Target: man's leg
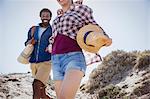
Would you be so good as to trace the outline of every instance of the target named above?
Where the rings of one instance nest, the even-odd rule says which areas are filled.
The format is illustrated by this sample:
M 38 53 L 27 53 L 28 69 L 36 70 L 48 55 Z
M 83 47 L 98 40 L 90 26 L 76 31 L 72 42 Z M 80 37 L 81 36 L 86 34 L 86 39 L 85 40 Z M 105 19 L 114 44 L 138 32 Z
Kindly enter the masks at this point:
M 39 65 L 36 75 L 36 79 L 37 79 L 42 82 L 39 82 L 42 84 L 40 84 L 41 98 L 44 99 L 51 99 L 46 93 L 46 85 L 49 79 L 49 77 L 51 69 L 51 64 L 48 60 L 48 62 L 43 62 L 39 63 Z
M 51 64 L 48 60 L 48 62 L 43 62 L 35 64 L 33 64 L 37 66 L 32 66 L 34 65 L 31 66 L 32 72 L 33 75 L 35 79 L 34 80 L 32 86 L 33 84 L 33 99 L 41 99 L 39 98 L 46 99 L 52 99 L 47 95 L 46 94 L 45 90 L 46 86 L 47 82 L 48 82 L 51 69 Z
M 40 89 L 38 82 L 39 82 L 36 78 L 36 76 L 38 64 L 35 63 L 31 63 L 30 67 L 32 72 L 32 75 L 34 79 L 32 84 L 33 92 L 33 99 L 40 99 L 41 94 Z
M 33 99 L 40 99 L 41 97 L 41 87 L 42 89 L 41 83 L 42 85 L 41 81 L 40 81 L 36 79 L 35 78 L 32 85 L 33 87 Z

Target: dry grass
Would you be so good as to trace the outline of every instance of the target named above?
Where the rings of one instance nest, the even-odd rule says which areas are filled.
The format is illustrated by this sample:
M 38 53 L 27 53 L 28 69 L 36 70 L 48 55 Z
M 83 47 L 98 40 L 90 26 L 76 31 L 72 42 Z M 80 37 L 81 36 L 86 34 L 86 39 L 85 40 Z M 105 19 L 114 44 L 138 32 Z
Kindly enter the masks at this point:
M 144 70 L 148 72 L 146 74 L 150 73 L 150 50 L 148 50 L 141 52 L 140 51 L 126 52 L 122 50 L 116 50 L 118 51 L 113 51 L 105 57 L 104 58 L 101 64 L 95 69 L 94 69 L 90 75 L 89 80 L 85 85 L 86 86 L 82 86 L 83 90 L 84 88 L 84 92 L 92 94 L 96 96 L 97 98 L 95 99 L 116 99 L 122 95 L 122 98 L 128 98 L 129 96 L 126 96 L 126 92 L 123 92 L 118 86 L 114 86 L 117 84 L 126 79 L 127 76 L 132 76 L 132 73 L 135 71 L 140 71 Z M 144 77 L 144 76 L 142 85 L 141 82 L 140 80 L 139 82 L 141 85 L 137 89 L 135 88 L 133 93 L 131 94 L 130 92 L 130 96 L 134 96 L 139 96 L 139 94 L 139 93 L 144 92 L 144 94 L 150 93 L 146 89 L 145 90 L 146 86 L 150 86 L 150 85 L 147 84 L 147 79 L 150 79 L 148 75 L 148 77 Z M 127 84 L 122 87 L 125 88 L 123 89 L 128 88 Z M 145 84 L 145 85 L 143 84 L 144 82 Z M 144 95 L 142 94 L 140 94 L 140 95 Z M 129 93 L 127 94 L 129 95 Z M 144 90 L 146 91 L 143 91 Z

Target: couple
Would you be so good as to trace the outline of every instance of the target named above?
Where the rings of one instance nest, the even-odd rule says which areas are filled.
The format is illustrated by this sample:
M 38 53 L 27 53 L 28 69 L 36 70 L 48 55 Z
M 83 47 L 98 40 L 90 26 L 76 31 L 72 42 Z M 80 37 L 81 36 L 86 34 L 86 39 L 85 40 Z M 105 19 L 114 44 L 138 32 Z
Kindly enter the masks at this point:
M 35 78 L 32 85 L 33 85 L 33 99 L 51 99 L 45 92 L 45 87 L 49 77 L 49 75 L 51 68 L 51 64 L 52 64 L 53 75 L 53 79 L 55 84 L 55 88 L 57 99 L 74 99 L 82 78 L 85 74 L 86 68 L 86 64 L 84 56 L 82 50 L 78 44 L 76 40 L 76 35 L 80 28 L 90 23 L 98 25 L 93 18 L 92 13 L 92 9 L 87 6 L 79 4 L 81 3 L 79 2 L 78 4 L 74 3 L 73 4 L 73 0 L 57 0 L 59 4 L 60 4 L 62 8 L 61 12 L 57 13 L 59 14 L 54 20 L 52 24 L 52 29 L 49 23 L 50 19 L 51 21 L 52 14 L 50 10 L 46 9 L 41 10 L 40 15 L 42 21 L 43 22 L 38 25 L 40 26 L 36 26 L 34 36 L 34 50 L 31 56 L 30 60 L 32 73 Z M 28 34 L 28 38 L 24 45 L 26 45 L 32 42 L 32 38 L 31 33 L 33 27 L 29 30 Z M 52 63 L 50 63 L 50 59 L 51 61 Z

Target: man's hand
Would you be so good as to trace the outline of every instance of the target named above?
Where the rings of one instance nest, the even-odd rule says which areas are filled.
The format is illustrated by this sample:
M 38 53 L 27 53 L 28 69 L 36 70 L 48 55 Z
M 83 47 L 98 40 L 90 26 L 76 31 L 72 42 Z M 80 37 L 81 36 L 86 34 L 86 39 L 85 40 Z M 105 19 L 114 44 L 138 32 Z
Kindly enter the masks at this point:
M 45 51 L 51 53 L 52 51 L 52 46 L 53 45 L 49 44 L 48 47 L 46 47 Z

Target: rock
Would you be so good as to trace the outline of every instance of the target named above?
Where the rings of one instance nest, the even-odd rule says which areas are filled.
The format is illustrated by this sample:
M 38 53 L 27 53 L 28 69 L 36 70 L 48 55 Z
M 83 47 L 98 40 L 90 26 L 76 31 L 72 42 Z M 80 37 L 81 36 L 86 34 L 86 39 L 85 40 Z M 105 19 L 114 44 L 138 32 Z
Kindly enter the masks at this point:
M 11 74 L 6 74 L 0 75 L 0 99 L 32 99 L 32 83 L 33 79 L 31 75 L 31 73 L 13 73 Z M 54 90 L 54 82 L 50 79 L 49 78 L 49 82 L 48 82 L 46 90 L 47 90 L 47 94 L 53 98 L 54 99 L 56 99 L 56 94 Z M 83 93 L 80 91 L 79 90 L 76 96 L 76 99 L 92 99 L 90 95 L 86 93 Z

